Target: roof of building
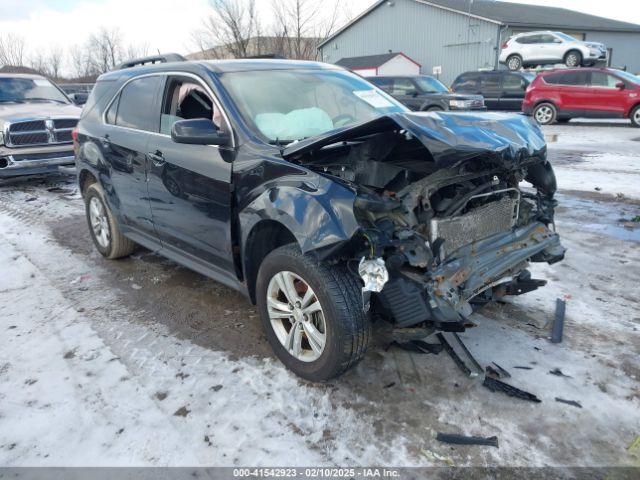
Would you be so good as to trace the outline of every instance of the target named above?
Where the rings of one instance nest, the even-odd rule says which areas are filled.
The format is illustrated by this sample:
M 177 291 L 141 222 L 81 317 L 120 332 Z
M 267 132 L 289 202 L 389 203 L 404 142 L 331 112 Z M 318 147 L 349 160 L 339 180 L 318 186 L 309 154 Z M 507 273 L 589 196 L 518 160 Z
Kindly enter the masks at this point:
M 471 2 L 467 0 L 412 0 L 419 3 L 445 9 L 500 24 L 518 27 L 560 30 L 564 29 L 573 30 L 583 30 L 633 32 L 640 33 L 640 25 L 592 15 L 563 8 L 514 3 L 492 0 L 475 0 Z M 322 42 L 318 47 L 321 47 L 380 6 L 387 3 L 387 0 L 380 0 Z
M 398 56 L 402 56 L 419 66 L 421 66 L 401 52 L 388 52 L 390 53 L 383 54 L 363 56 L 343 58 L 336 62 L 335 64 L 351 70 L 358 69 L 376 68 L 386 63 L 390 60 Z

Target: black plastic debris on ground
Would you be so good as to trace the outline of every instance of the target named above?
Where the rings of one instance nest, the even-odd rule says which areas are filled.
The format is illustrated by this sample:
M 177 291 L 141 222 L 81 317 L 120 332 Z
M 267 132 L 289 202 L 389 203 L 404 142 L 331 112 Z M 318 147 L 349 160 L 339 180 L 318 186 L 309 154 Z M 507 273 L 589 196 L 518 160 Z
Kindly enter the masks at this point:
M 561 343 L 563 335 L 563 328 L 565 316 L 566 306 L 566 302 L 559 298 L 556 301 L 556 307 L 555 316 L 551 338 L 551 343 Z
M 445 350 L 451 357 L 459 368 L 469 377 L 476 377 L 483 373 L 484 370 L 466 347 L 458 335 L 453 332 L 442 332 L 437 334 L 437 336 Z
M 563 373 L 560 369 L 560 368 L 555 367 L 552 371 L 551 369 L 548 373 L 553 375 L 568 378 L 572 378 L 572 377 Z
M 495 436 L 489 437 L 467 436 L 455 434 L 450 434 L 438 432 L 435 439 L 444 443 L 462 445 L 481 445 L 492 446 L 498 448 L 498 438 Z
M 492 363 L 496 368 L 499 373 L 500 373 L 500 377 L 510 378 L 511 376 L 509 372 L 505 369 L 499 365 L 495 362 L 492 362 Z
M 555 401 L 577 407 L 578 408 L 583 408 L 581 404 L 578 401 L 572 400 L 563 399 L 558 397 L 555 397 Z
M 535 395 L 491 377 L 484 377 L 483 386 L 484 386 L 493 392 L 501 392 L 506 394 L 506 395 L 537 403 L 541 403 L 541 400 Z
M 534 368 L 527 366 L 513 366 L 513 368 L 518 369 L 527 370 L 531 370 Z
M 407 342 L 401 342 L 393 341 L 389 344 L 385 350 L 388 350 L 390 347 L 395 346 L 403 350 L 408 351 L 413 353 L 426 354 L 440 354 L 444 347 L 440 344 L 433 344 L 425 342 L 421 340 L 411 340 Z

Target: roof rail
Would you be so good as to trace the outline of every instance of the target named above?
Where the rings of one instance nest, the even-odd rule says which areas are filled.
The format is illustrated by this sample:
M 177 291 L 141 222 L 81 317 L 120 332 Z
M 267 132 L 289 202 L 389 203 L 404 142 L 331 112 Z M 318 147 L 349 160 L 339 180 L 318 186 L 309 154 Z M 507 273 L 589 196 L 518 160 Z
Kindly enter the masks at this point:
M 119 70 L 143 65 L 160 63 L 175 62 L 188 61 L 185 57 L 179 54 L 175 53 L 169 53 L 165 54 L 161 54 L 143 57 L 138 58 L 129 60 L 119 64 L 113 70 Z

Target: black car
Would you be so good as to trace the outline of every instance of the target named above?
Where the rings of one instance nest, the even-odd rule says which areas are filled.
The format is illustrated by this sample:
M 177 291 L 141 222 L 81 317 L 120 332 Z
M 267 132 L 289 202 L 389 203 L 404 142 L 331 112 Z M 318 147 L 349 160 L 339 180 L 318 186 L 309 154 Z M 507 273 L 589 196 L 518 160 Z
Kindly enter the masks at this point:
M 267 337 L 277 356 L 298 375 L 313 381 L 326 380 L 352 367 L 363 355 L 371 339 L 371 322 L 390 322 L 395 329 L 411 328 L 411 332 L 463 331 L 474 302 L 535 289 L 545 282 L 529 278 L 527 261 L 556 262 L 565 252 L 552 229 L 555 181 L 541 130 L 524 117 L 471 113 L 413 113 L 362 78 L 338 67 L 314 62 L 267 60 L 164 63 L 118 70 L 102 75 L 91 92 L 74 136 L 78 181 L 85 203 L 89 230 L 98 251 L 109 260 L 126 256 L 139 244 L 245 294 L 251 302 L 257 303 Z M 538 189 L 537 193 L 521 192 L 518 184 L 525 178 Z
M 464 95 L 451 93 L 447 87 L 434 77 L 423 75 L 416 76 L 385 76 L 367 77 L 369 81 L 391 95 L 413 111 L 421 111 L 470 110 L 479 111 L 486 110 L 482 96 L 478 95 Z
M 531 82 L 535 79 L 536 74 L 529 72 L 511 72 L 497 70 L 499 71 L 476 71 L 466 72 L 458 76 L 452 84 L 451 89 L 456 92 L 468 94 L 479 94 L 483 96 L 487 109 L 491 110 L 512 111 L 521 111 L 526 90 Z

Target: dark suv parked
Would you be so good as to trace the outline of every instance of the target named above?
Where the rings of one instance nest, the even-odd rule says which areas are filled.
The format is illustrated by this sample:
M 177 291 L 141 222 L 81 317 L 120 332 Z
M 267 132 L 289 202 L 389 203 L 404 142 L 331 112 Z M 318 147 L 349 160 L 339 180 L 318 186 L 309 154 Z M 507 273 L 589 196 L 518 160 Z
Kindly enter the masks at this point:
M 526 90 L 530 84 L 536 77 L 535 73 L 525 72 L 487 71 L 471 71 L 459 75 L 454 81 L 451 87 L 454 92 L 479 94 L 483 96 L 487 109 L 491 110 L 514 111 L 521 111 L 523 101 L 525 96 Z
M 464 95 L 451 93 L 447 87 L 434 77 L 420 75 L 418 76 L 386 76 L 368 77 L 367 80 L 391 95 L 413 111 L 477 110 L 486 110 L 482 96 L 478 95 Z
M 527 261 L 554 263 L 564 256 L 558 235 L 549 228 L 553 220 L 555 180 L 541 131 L 525 117 L 456 113 L 414 114 L 363 79 L 336 66 L 317 63 L 270 60 L 239 60 L 213 62 L 177 62 L 118 70 L 101 76 L 91 93 L 74 136 L 79 185 L 85 202 L 90 234 L 99 252 L 110 260 L 130 254 L 137 243 L 244 293 L 258 307 L 268 340 L 279 358 L 300 376 L 315 381 L 326 380 L 353 366 L 362 356 L 370 340 L 372 321 L 388 321 L 397 329 L 409 327 L 425 336 L 439 330 L 464 331 L 472 302 L 533 290 L 545 282 L 529 278 Z M 537 193 L 521 192 L 518 185 L 524 178 L 537 188 Z

